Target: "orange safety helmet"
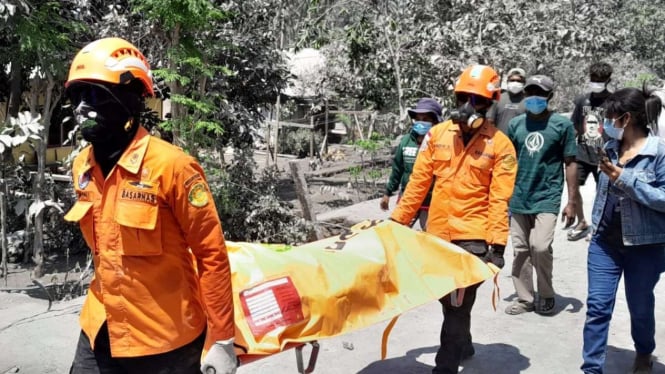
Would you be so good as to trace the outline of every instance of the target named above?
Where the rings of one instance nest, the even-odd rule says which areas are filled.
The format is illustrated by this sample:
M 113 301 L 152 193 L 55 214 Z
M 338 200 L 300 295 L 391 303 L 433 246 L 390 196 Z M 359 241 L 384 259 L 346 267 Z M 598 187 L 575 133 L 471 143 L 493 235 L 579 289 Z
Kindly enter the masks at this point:
M 82 81 L 92 81 L 123 85 L 137 79 L 143 84 L 143 96 L 154 96 L 153 83 L 149 63 L 142 53 L 132 44 L 121 38 L 114 37 L 100 39 L 89 43 L 79 51 L 72 62 L 65 85 L 67 89 L 73 82 Z
M 495 70 L 488 66 L 484 65 L 473 65 L 466 68 L 459 77 L 455 85 L 454 92 L 456 93 L 465 93 L 477 95 L 490 99 L 499 100 L 500 96 L 500 79 Z

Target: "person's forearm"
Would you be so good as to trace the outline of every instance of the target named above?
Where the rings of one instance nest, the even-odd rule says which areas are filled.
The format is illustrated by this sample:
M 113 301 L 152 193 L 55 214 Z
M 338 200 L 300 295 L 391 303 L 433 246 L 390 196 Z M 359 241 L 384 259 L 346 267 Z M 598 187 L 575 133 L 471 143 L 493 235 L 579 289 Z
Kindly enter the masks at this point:
M 579 190 L 577 172 L 577 164 L 574 160 L 566 164 L 565 173 L 566 171 L 566 180 L 568 195 L 568 203 L 572 202 L 577 203 L 579 200 Z

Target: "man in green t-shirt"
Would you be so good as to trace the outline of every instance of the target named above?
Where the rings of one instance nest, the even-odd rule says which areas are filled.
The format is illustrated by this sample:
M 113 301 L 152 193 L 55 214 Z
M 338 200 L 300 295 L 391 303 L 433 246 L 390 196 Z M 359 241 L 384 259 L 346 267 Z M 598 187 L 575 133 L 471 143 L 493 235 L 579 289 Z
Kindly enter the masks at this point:
M 407 185 L 421 144 L 425 136 L 434 125 L 442 122 L 442 107 L 436 99 L 424 97 L 420 99 L 415 108 L 409 109 L 408 113 L 413 123 L 410 133 L 403 136 L 396 150 L 392 164 L 392 171 L 385 189 L 385 192 L 380 202 L 380 208 L 385 211 L 389 209 L 389 200 L 393 193 L 399 190 L 399 198 L 405 190 Z M 425 231 L 427 221 L 432 192 L 430 189 L 419 210 L 418 219 L 421 229 Z
M 513 194 L 509 205 L 511 214 L 511 236 L 514 252 L 512 275 L 518 299 L 505 310 L 509 314 L 519 314 L 535 310 L 542 314 L 550 314 L 554 312 L 555 294 L 552 284 L 553 257 L 551 244 L 553 240 L 557 217 L 561 204 L 565 164 L 565 177 L 568 188 L 568 201 L 562 213 L 562 220 L 566 221 L 566 226 L 572 225 L 575 219 L 578 196 L 577 167 L 575 160 L 577 150 L 575 132 L 572 122 L 563 116 L 548 110 L 548 104 L 553 95 L 554 83 L 548 76 L 536 75 L 528 78 L 525 85 L 525 105 L 526 113 L 515 118 L 509 123 L 508 134 L 516 149 L 518 161 L 518 171 Z M 538 304 L 536 303 L 533 282 L 533 268 L 537 275 Z

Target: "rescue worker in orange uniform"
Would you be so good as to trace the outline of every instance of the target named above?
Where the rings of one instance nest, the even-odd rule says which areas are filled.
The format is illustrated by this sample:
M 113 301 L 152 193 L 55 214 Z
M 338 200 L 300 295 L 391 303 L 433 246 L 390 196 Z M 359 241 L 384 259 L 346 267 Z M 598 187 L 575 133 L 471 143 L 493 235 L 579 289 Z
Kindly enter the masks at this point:
M 426 231 L 454 244 L 483 259 L 501 268 L 504 264 L 503 254 L 509 233 L 508 216 L 508 203 L 512 193 L 517 170 L 516 153 L 511 141 L 485 118 L 487 111 L 500 94 L 499 77 L 491 67 L 482 65 L 473 65 L 464 70 L 456 83 L 454 90 L 458 108 L 451 112 L 451 119 L 433 127 L 426 136 L 421 146 L 408 184 L 401 200 L 391 216 L 392 220 L 406 225 L 410 223 L 434 183 L 428 223 Z M 461 361 L 475 354 L 470 333 L 470 313 L 476 297 L 478 284 L 445 296 L 441 299 L 444 318 L 440 338 L 441 345 L 436 356 L 433 374 L 446 374 L 457 373 Z
M 92 252 L 95 272 L 80 317 L 81 333 L 70 373 L 199 373 L 213 367 L 217 374 L 235 373 L 238 362 L 233 347 L 235 333 L 230 270 L 221 224 L 203 170 L 197 162 L 177 147 L 151 136 L 139 123 L 139 113 L 144 109 L 144 97 L 154 95 L 149 64 L 141 52 L 131 43 L 119 38 L 104 38 L 86 45 L 73 59 L 66 84 L 66 93 L 72 104 L 82 136 L 90 145 L 82 150 L 73 163 L 72 174 L 77 200 L 64 219 L 79 223 L 85 240 Z M 205 337 L 213 344 L 201 361 Z

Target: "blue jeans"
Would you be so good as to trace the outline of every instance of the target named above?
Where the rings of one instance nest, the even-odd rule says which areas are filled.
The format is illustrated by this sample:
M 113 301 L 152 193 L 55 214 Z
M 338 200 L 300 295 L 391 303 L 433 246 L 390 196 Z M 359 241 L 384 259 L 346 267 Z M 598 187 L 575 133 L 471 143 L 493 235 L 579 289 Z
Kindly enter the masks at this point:
M 581 368 L 585 373 L 602 373 L 605 360 L 609 327 L 615 303 L 618 285 L 622 275 L 624 275 L 625 292 L 631 320 L 631 333 L 636 352 L 640 354 L 651 354 L 655 348 L 655 323 L 654 308 L 655 300 L 653 291 L 665 266 L 665 245 L 654 245 L 634 247 L 625 247 L 620 244 L 607 244 L 594 235 L 589 246 L 587 263 L 588 275 L 587 315 L 583 332 L 583 364 Z

